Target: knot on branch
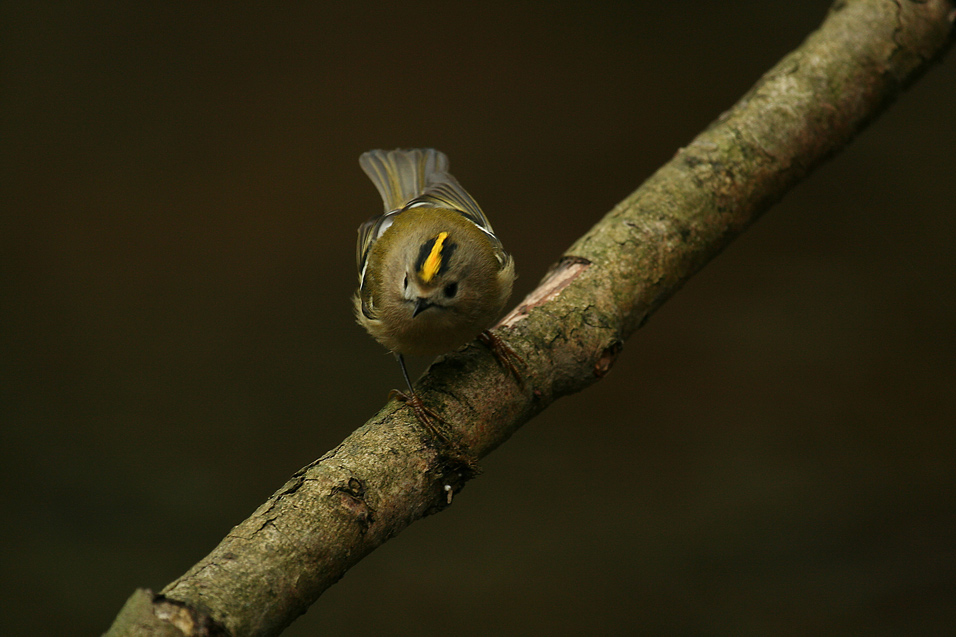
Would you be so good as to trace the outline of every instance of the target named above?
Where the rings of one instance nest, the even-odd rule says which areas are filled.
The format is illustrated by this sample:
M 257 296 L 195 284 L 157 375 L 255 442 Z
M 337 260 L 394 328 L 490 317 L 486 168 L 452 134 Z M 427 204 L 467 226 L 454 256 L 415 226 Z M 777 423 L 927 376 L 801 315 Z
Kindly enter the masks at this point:
M 339 506 L 358 524 L 361 534 L 365 534 L 374 521 L 374 510 L 365 499 L 366 488 L 364 482 L 352 476 L 345 486 L 336 486 L 332 488 L 332 495 L 339 494 Z

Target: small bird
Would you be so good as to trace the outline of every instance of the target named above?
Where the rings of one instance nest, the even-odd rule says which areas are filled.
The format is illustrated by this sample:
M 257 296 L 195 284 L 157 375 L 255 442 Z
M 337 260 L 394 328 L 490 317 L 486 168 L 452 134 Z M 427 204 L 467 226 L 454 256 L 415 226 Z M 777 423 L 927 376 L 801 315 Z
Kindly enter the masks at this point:
M 405 366 L 404 355 L 432 357 L 454 350 L 479 336 L 508 368 L 514 370 L 507 357 L 518 358 L 508 346 L 487 331 L 500 315 L 510 295 L 515 276 L 513 259 L 503 248 L 481 208 L 448 171 L 448 157 L 435 149 L 388 150 L 373 150 L 362 154 L 358 162 L 381 194 L 385 212 L 363 223 L 358 230 L 357 257 L 360 284 L 354 298 L 357 320 L 376 340 L 396 355 L 410 394 L 394 393 L 412 407 L 418 419 L 431 428 L 430 420 L 436 417 L 415 394 Z

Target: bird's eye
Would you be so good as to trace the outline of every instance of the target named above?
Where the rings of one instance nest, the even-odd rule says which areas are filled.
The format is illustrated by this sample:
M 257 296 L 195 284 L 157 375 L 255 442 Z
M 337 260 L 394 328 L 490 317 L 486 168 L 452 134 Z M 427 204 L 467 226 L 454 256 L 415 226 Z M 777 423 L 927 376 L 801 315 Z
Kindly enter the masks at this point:
M 443 291 L 445 296 L 449 298 L 453 298 L 457 294 L 458 288 L 458 282 L 453 282 L 446 285 Z

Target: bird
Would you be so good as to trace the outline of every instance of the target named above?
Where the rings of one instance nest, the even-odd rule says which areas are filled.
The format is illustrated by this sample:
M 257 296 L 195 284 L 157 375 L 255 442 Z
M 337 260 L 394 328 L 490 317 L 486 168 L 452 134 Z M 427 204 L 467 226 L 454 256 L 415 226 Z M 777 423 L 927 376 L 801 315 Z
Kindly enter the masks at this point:
M 434 420 L 440 420 L 415 392 L 406 369 L 404 355 L 432 357 L 449 352 L 479 337 L 505 366 L 517 375 L 513 360 L 521 360 L 508 345 L 489 331 L 509 299 L 515 278 L 514 259 L 505 250 L 480 206 L 449 172 L 449 160 L 443 152 L 430 148 L 367 151 L 358 158 L 361 167 L 377 189 L 385 206 L 383 214 L 372 217 L 358 228 L 357 255 L 359 285 L 353 299 L 356 318 L 372 337 L 396 356 L 409 394 L 393 389 L 393 394 L 411 407 L 418 420 L 434 431 Z

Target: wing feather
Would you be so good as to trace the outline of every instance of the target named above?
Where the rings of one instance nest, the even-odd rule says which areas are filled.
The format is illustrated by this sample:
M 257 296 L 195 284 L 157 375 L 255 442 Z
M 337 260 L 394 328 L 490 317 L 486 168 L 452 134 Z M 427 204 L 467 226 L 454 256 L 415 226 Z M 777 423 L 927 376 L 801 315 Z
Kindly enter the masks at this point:
M 504 267 L 511 259 L 504 251 L 501 243 L 494 234 L 491 224 L 477 203 L 448 171 L 449 163 L 446 154 L 434 149 L 399 149 L 390 151 L 374 150 L 362 154 L 359 160 L 360 165 L 376 187 L 383 201 L 385 213 L 369 220 L 360 226 L 357 245 L 357 263 L 360 276 L 360 286 L 363 282 L 369 253 L 374 243 L 391 224 L 395 216 L 408 209 L 416 207 L 436 207 L 454 210 L 476 225 L 490 240 L 500 264 Z

